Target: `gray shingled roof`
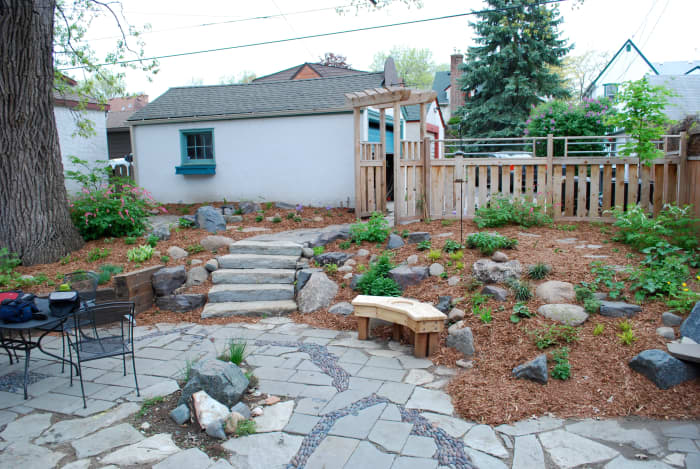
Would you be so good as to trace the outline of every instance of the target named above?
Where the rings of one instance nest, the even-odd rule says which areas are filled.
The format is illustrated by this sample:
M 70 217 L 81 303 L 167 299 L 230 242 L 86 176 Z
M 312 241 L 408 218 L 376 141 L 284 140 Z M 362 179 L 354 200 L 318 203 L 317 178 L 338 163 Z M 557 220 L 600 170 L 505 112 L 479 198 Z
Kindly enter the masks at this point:
M 300 70 L 306 66 L 308 66 L 317 72 L 322 78 L 336 76 L 358 74 L 366 73 L 368 72 L 347 68 L 328 66 L 317 63 L 305 63 L 268 75 L 256 78 L 252 82 L 272 81 L 291 80 Z
M 420 121 L 420 105 L 412 105 L 403 107 L 405 119 L 407 121 Z
M 226 116 L 244 115 L 252 117 L 256 115 L 270 115 L 290 113 L 309 113 L 347 109 L 344 94 L 383 86 L 383 72 L 325 78 L 252 83 L 247 84 L 187 87 L 171 88 L 144 108 L 134 113 L 128 121 L 132 124 L 136 121 L 158 119 Z
M 665 109 L 665 114 L 671 119 L 676 120 L 680 120 L 689 115 L 700 115 L 700 75 L 677 75 L 673 76 L 665 75 L 649 76 L 648 81 L 653 85 L 657 86 L 662 85 L 672 90 L 676 95 L 669 98 L 669 102 Z
M 450 86 L 451 75 L 450 71 L 437 71 L 435 75 L 432 89 L 437 92 L 438 105 L 444 105 L 448 104 L 448 100 L 446 91 L 446 88 Z
M 685 61 L 653 62 L 653 66 L 657 69 L 659 75 L 681 75 L 685 74 L 689 71 L 696 67 L 700 66 L 700 60 L 688 61 L 689 60 Z

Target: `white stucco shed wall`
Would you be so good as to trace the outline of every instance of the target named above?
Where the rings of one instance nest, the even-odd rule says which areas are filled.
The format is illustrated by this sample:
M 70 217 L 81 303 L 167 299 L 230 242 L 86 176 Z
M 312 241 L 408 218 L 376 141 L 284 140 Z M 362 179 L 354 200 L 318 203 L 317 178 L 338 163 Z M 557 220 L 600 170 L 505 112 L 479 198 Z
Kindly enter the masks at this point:
M 278 201 L 315 206 L 338 206 L 341 201 L 354 201 L 354 166 L 353 121 L 351 113 L 335 114 L 193 122 L 188 123 L 133 125 L 133 132 L 135 172 L 138 184 L 151 192 L 155 199 L 164 203 L 189 203 L 228 200 Z M 181 165 L 180 129 L 213 128 L 216 175 L 175 175 L 175 167 Z
M 94 123 L 95 134 L 87 138 L 72 134 L 76 131 L 76 117 L 69 107 L 55 106 L 54 110 L 64 171 L 77 168 L 70 163 L 70 156 L 74 156 L 92 163 L 101 160 L 108 160 L 106 129 L 106 112 L 99 110 L 86 110 L 86 117 Z M 66 187 L 69 194 L 77 193 L 81 187 L 76 182 L 66 179 Z

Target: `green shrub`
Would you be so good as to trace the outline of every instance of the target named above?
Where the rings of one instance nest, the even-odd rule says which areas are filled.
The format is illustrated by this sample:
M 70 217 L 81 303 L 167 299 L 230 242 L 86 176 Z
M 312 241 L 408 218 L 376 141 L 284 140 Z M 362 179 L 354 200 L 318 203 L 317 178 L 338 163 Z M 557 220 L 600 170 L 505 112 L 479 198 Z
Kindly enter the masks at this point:
M 278 216 L 274 216 L 272 219 L 272 222 L 275 223 L 279 223 L 283 220 Z
M 127 251 L 127 259 L 132 262 L 141 263 L 151 258 L 153 254 L 154 250 L 151 246 L 145 245 L 141 245 Z
M 477 209 L 475 215 L 474 220 L 479 228 L 504 226 L 509 224 L 513 224 L 525 227 L 540 226 L 552 223 L 552 220 L 546 213 L 543 205 L 539 205 L 522 199 L 513 199 L 500 197 L 493 200 L 486 206 Z
M 236 437 L 241 437 L 253 434 L 256 432 L 256 423 L 252 420 L 240 420 L 237 425 L 236 432 Z
M 578 228 L 576 227 L 578 226 L 574 225 L 558 224 L 554 227 L 558 230 L 563 231 L 574 231 Z
M 94 248 L 88 252 L 87 259 L 88 262 L 95 262 L 102 259 L 107 258 L 111 254 L 111 250 L 106 248 Z
M 431 249 L 427 255 L 427 259 L 434 262 L 440 259 L 442 255 L 441 251 L 437 249 Z
M 609 211 L 616 219 L 614 226 L 618 228 L 612 239 L 630 245 L 639 250 L 651 247 L 664 242 L 691 253 L 700 246 L 700 238 L 696 229 L 700 220 L 694 217 L 691 206 L 680 207 L 672 204 L 665 204 L 659 214 L 651 218 L 641 206 L 637 205 L 628 206 L 625 213 L 617 207 Z
M 336 273 L 338 270 L 338 265 L 333 263 L 329 264 L 326 264 L 324 267 L 326 271 L 330 274 Z
M 631 345 L 636 341 L 638 340 L 633 330 L 626 330 L 619 333 L 618 332 L 617 336 L 620 340 L 620 342 L 624 345 Z
M 192 228 L 195 226 L 195 222 L 189 219 L 182 217 L 178 219 L 178 226 L 181 228 Z
M 401 296 L 402 292 L 400 287 L 393 279 L 386 277 L 382 277 L 374 280 L 370 286 L 369 295 L 378 296 L 387 296 L 396 297 Z
M 593 297 L 589 298 L 584 299 L 584 309 L 587 313 L 591 314 L 596 313 L 600 310 L 601 304 L 601 303 L 597 298 Z
M 576 286 L 574 288 L 577 302 L 582 303 L 586 301 L 587 299 L 594 298 L 593 292 L 588 287 L 584 286 Z
M 479 312 L 479 317 L 482 322 L 486 324 L 491 322 L 493 318 L 492 317 L 492 310 L 491 308 L 485 307 L 486 308 L 481 308 Z
M 569 379 L 571 374 L 571 366 L 568 357 L 569 350 L 567 347 L 563 347 L 556 351 L 552 352 L 552 358 L 555 364 L 551 372 L 551 376 L 556 379 L 565 380 Z
M 262 222 L 264 220 L 264 216 L 262 214 L 258 214 L 257 216 L 256 214 L 255 221 L 258 222 Z
M 485 233 L 482 232 L 478 233 L 474 233 L 468 236 L 467 241 L 468 248 L 477 248 L 485 255 L 492 255 L 496 250 L 503 249 L 513 249 L 517 244 L 517 240 L 515 239 L 508 238 L 497 233 Z
M 463 251 L 459 250 L 449 254 L 450 261 L 457 262 L 463 259 L 464 254 Z
M 325 250 L 324 246 L 315 246 L 317 247 L 313 247 L 313 255 L 315 256 L 319 256 L 325 252 Z
M 597 324 L 596 323 L 595 329 L 594 327 L 593 334 L 594 336 L 598 336 L 602 334 L 604 331 L 605 326 L 601 323 Z
M 669 293 L 669 298 L 666 302 L 666 305 L 670 308 L 681 313 L 687 313 L 691 311 L 694 306 L 700 299 L 700 294 L 689 289 L 685 283 L 682 283 L 679 287 L 674 284 L 674 288 L 671 289 Z M 700 275 L 696 278 L 700 281 Z
M 204 247 L 202 245 L 198 244 L 192 244 L 187 246 L 186 246 L 185 250 L 190 254 L 196 254 L 204 251 Z
M 455 252 L 459 250 L 464 248 L 464 246 L 458 242 L 450 239 L 448 239 L 445 243 L 442 249 L 444 251 L 450 253 Z
M 668 296 L 677 289 L 677 285 L 681 284 L 687 280 L 690 276 L 690 271 L 687 262 L 687 258 L 683 256 L 674 255 L 669 252 L 664 255 L 649 255 L 641 262 L 641 266 L 633 270 L 628 279 L 631 282 L 630 289 L 635 291 L 635 299 L 640 302 L 649 296 Z M 642 250 L 648 252 L 655 248 L 652 247 Z
M 339 246 L 340 249 L 345 250 L 349 249 L 351 246 L 351 242 L 349 241 L 342 241 L 344 242 L 340 242 L 338 246 Z
M 367 223 L 358 222 L 350 226 L 350 240 L 358 244 L 364 241 L 375 243 L 383 243 L 389 235 L 390 230 L 387 222 L 381 213 L 373 212 Z
M 431 241 L 429 240 L 424 240 L 426 241 L 422 241 L 417 244 L 417 250 L 422 251 L 431 249 Z
M 136 244 L 136 243 L 138 239 L 137 237 L 129 236 L 124 238 L 124 244 L 127 245 L 131 245 Z
M 169 262 L 170 258 L 168 255 L 162 255 L 160 259 L 162 263 L 167 264 Z
M 296 215 L 295 212 L 291 212 L 287 213 L 286 217 L 288 220 L 292 220 L 295 216 Z
M 529 331 L 529 334 L 532 338 L 536 346 L 540 349 L 545 349 L 552 346 L 560 345 L 563 343 L 570 343 L 578 341 L 578 330 L 572 326 L 562 325 L 551 325 L 551 326 Z
M 149 235 L 147 239 L 147 244 L 155 248 L 159 240 L 158 236 L 151 234 L 153 235 Z
M 448 219 L 443 219 L 441 220 L 441 224 L 444 228 L 445 227 L 451 226 L 454 222 L 454 220 Z
M 111 279 L 112 276 L 123 272 L 123 267 L 118 265 L 109 264 L 105 264 L 100 267 L 98 275 L 98 283 L 101 285 L 108 283 Z
M 509 287 L 513 291 L 516 301 L 526 301 L 530 300 L 533 296 L 529 285 L 525 282 L 520 281 L 515 279 L 510 279 L 507 283 Z
M 511 322 L 516 323 L 520 322 L 520 320 L 526 318 L 530 318 L 535 315 L 532 313 L 524 302 L 517 302 L 513 308 L 513 314 L 511 314 L 510 319 Z
M 386 296 L 401 296 L 401 290 L 398 284 L 392 279 L 388 277 L 389 271 L 394 268 L 387 253 L 382 253 L 375 262 L 371 264 L 367 272 L 363 274 L 357 285 L 357 289 L 365 295 Z
M 529 266 L 528 271 L 528 276 L 532 279 L 540 280 L 545 278 L 551 271 L 551 267 L 548 265 L 542 262 Z

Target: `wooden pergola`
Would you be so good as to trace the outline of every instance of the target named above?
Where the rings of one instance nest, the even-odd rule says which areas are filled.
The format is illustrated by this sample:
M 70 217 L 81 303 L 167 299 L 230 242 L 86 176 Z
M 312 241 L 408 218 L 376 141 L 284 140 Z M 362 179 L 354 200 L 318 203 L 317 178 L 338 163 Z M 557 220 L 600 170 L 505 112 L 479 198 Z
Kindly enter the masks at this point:
M 368 216 L 371 212 L 385 210 L 386 199 L 386 109 L 392 108 L 394 121 L 393 141 L 394 155 L 394 190 L 395 210 L 402 201 L 397 195 L 400 180 L 401 140 L 400 122 L 401 106 L 420 105 L 420 140 L 417 145 L 424 150 L 424 141 L 426 137 L 426 105 L 436 99 L 436 92 L 406 88 L 395 86 L 390 87 L 369 89 L 363 91 L 345 94 L 346 102 L 353 108 L 354 126 L 355 184 L 355 211 L 358 216 Z M 375 148 L 376 144 L 361 141 L 362 132 L 361 113 L 363 109 L 370 107 L 378 109 L 380 114 L 380 138 L 378 156 Z M 362 179 L 362 167 L 375 168 L 369 177 Z M 363 194 L 371 193 L 376 196 L 363 198 Z M 363 151 L 363 145 L 369 145 L 368 151 Z M 420 151 L 421 156 L 425 151 Z

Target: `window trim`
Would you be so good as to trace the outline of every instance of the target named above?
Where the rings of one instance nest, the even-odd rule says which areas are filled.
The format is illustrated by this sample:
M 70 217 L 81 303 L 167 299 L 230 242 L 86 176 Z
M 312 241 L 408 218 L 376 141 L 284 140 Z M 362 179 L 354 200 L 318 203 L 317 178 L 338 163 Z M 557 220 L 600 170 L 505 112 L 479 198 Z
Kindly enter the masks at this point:
M 619 83 L 607 83 L 603 84 L 603 96 L 612 100 L 619 91 Z M 607 88 L 614 86 L 616 91 L 612 94 L 608 94 L 607 92 Z
M 216 162 L 216 158 L 214 128 L 193 128 L 189 129 L 179 129 L 180 139 L 180 166 L 176 166 L 176 174 L 215 174 Z M 212 159 L 197 159 L 193 160 L 187 157 L 187 136 L 194 134 L 204 133 L 209 132 L 211 136 L 212 154 Z

